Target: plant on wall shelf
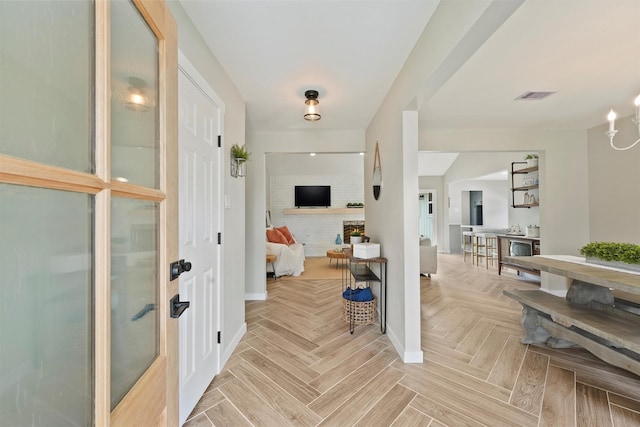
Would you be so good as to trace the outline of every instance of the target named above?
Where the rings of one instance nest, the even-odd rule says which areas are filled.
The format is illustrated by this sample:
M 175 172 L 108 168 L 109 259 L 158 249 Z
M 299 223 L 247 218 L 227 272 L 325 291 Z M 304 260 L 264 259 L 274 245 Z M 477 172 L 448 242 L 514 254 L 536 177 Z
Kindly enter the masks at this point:
M 231 165 L 230 172 L 232 177 L 242 177 L 246 176 L 246 162 L 251 158 L 251 153 L 247 151 L 245 145 L 234 144 L 231 148 L 230 152 L 231 158 Z
M 231 148 L 231 153 L 234 158 L 239 160 L 240 162 L 244 162 L 250 160 L 251 154 L 246 148 L 245 144 L 241 146 L 237 144 L 234 144 Z
M 580 248 L 580 253 L 588 258 L 597 258 L 606 261 L 617 261 L 629 264 L 640 264 L 640 245 L 628 243 L 604 242 L 592 242 Z
M 537 166 L 538 164 L 538 155 L 536 154 L 530 153 L 526 155 L 524 159 L 529 167 Z

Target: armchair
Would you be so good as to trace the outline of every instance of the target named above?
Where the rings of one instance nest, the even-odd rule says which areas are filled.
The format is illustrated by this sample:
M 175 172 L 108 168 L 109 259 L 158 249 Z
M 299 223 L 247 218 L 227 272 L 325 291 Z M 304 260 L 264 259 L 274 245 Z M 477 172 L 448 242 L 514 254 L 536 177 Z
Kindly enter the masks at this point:
M 432 247 L 430 238 L 420 238 L 420 274 L 424 274 L 431 278 L 431 274 L 437 274 L 437 245 Z

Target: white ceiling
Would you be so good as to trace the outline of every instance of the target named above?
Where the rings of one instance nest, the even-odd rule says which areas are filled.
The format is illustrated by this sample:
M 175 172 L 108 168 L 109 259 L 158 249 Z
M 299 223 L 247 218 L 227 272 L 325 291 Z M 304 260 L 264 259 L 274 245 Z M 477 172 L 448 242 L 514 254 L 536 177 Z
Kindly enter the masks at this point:
M 606 122 L 606 115 L 612 106 L 622 116 L 632 114 L 634 98 L 640 93 L 640 0 L 526 0 L 513 14 L 431 98 L 421 111 L 421 126 L 444 128 L 540 128 L 587 129 Z M 513 99 L 527 91 L 557 91 L 554 95 L 539 101 L 517 101 Z
M 389 1 L 335 1 L 327 0 L 305 1 L 222 1 L 182 0 L 181 4 L 245 99 L 247 111 L 247 126 L 248 130 L 277 131 L 312 129 L 337 130 L 365 128 L 383 100 L 436 6 L 436 1 L 413 0 Z M 318 90 L 322 119 L 318 122 L 308 122 L 303 119 L 304 92 L 309 89 Z
M 244 97 L 247 105 L 247 130 L 252 131 L 280 131 L 310 129 L 337 130 L 366 128 L 420 35 L 432 16 L 440 1 L 434 0 L 255 1 L 181 0 L 182 5 Z M 640 92 L 640 0 L 527 0 L 483 43 L 478 43 L 468 60 L 452 71 L 433 94 L 415 94 L 421 100 L 420 125 L 432 128 L 553 128 L 586 129 L 603 123 L 611 106 L 622 116 L 632 114 L 633 100 Z M 322 120 L 313 124 L 302 120 L 304 93 L 307 89 L 318 89 Z M 524 91 L 550 90 L 558 92 L 542 101 L 513 101 Z M 497 7 L 518 0 L 496 0 L 493 5 Z M 482 0 L 442 0 L 461 2 Z
M 443 176 L 457 158 L 460 153 L 444 153 L 422 152 L 418 152 L 418 176 Z

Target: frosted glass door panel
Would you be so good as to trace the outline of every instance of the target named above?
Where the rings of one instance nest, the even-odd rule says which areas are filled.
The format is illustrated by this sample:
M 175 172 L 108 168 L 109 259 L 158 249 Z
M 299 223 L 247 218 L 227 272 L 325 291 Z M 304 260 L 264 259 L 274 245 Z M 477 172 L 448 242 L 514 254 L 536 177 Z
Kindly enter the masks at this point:
M 111 96 L 112 178 L 117 180 L 152 188 L 158 188 L 159 129 L 158 98 L 158 40 L 132 3 L 127 1 L 111 2 L 111 83 L 112 87 Z
M 0 335 L 0 425 L 13 426 L 92 426 L 93 385 L 92 380 L 92 332 L 92 258 L 93 196 L 83 194 L 5 184 L 0 184 Z
M 92 156 L 93 109 L 93 77 L 94 7 L 91 1 L 0 1 L 0 100 L 0 153 L 52 165 L 90 173 L 94 171 Z
M 159 316 L 156 308 L 158 299 L 158 222 L 159 212 L 157 203 L 121 198 L 112 198 L 112 224 L 111 295 L 111 401 L 112 409 L 119 402 L 151 364 L 159 352 Z

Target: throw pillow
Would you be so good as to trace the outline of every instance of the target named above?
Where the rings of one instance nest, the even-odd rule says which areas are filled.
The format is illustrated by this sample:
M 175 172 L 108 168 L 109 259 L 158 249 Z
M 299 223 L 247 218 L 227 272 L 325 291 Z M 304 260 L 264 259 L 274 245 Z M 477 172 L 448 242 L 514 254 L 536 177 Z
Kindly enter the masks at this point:
M 294 238 L 290 231 L 288 230 L 287 226 L 283 226 L 281 227 L 276 227 L 275 229 L 281 232 L 287 240 L 289 245 L 296 243 Z
M 269 242 L 283 244 L 287 245 L 289 244 L 287 239 L 280 231 L 276 229 L 274 229 L 268 230 L 270 229 L 266 230 L 267 239 Z

